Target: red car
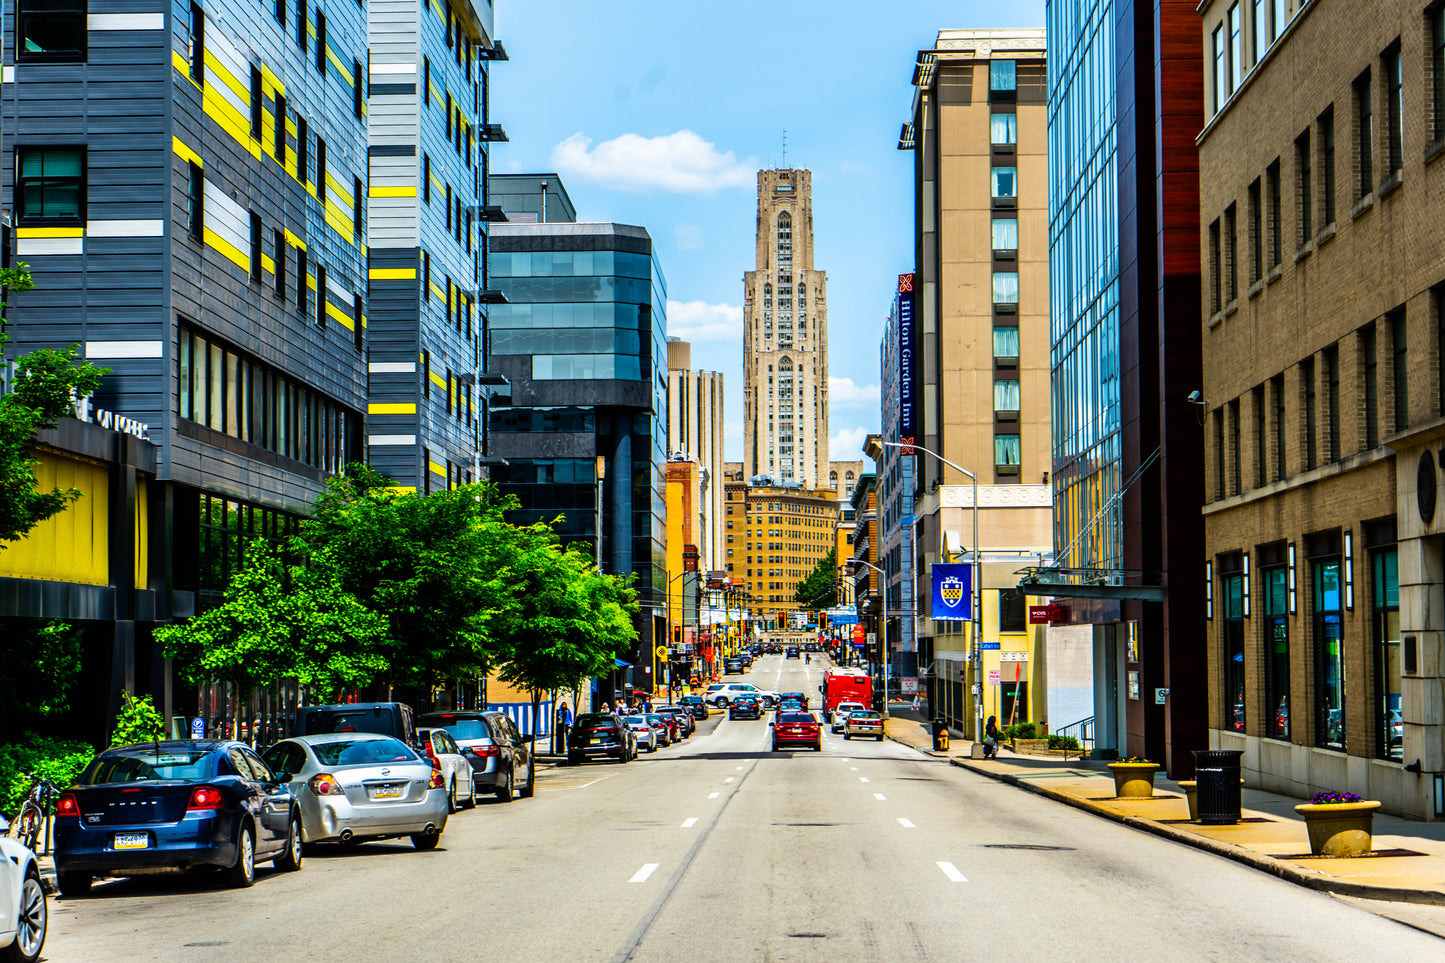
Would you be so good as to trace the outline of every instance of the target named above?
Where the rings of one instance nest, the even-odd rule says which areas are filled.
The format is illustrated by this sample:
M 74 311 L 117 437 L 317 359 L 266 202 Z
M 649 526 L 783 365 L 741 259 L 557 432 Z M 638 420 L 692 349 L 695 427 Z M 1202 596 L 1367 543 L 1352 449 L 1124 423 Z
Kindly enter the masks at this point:
M 821 725 L 811 712 L 795 712 L 780 712 L 776 721 L 771 724 L 773 729 L 772 750 L 777 752 L 784 744 L 800 744 L 808 746 L 817 751 L 821 751 Z
M 680 741 L 682 737 L 680 721 L 670 714 L 650 713 L 643 716 L 649 724 L 658 727 L 665 735 L 665 744 L 670 745 Z

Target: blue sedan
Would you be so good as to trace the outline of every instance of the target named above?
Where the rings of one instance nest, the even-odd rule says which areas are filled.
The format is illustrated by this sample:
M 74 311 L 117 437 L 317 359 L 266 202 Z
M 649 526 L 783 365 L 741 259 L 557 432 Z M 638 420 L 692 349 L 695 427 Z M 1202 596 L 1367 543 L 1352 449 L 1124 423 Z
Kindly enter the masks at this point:
M 112 749 L 99 754 L 57 803 L 54 830 L 57 875 L 62 897 L 85 895 L 96 876 L 130 876 L 203 869 L 219 869 L 231 886 L 244 887 L 254 884 L 256 863 L 271 860 L 279 871 L 296 871 L 302 867 L 300 810 L 288 787 L 246 744 L 232 741 L 167 741 Z

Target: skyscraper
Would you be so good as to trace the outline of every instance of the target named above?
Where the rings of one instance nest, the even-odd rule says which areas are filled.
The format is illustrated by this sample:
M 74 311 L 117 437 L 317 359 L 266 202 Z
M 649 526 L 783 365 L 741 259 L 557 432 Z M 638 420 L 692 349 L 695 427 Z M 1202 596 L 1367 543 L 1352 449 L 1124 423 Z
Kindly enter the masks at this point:
M 722 570 L 725 560 L 719 529 L 724 513 L 723 468 L 723 373 L 691 369 L 691 344 L 676 338 L 668 338 L 668 410 L 667 450 L 669 458 L 683 457 L 697 462 L 701 468 L 700 524 L 697 543 L 702 554 L 701 567 L 706 571 Z
M 825 273 L 813 269 L 813 230 L 810 171 L 802 169 L 759 170 L 756 239 L 756 270 L 744 274 L 744 373 L 745 391 L 744 466 L 747 477 L 767 475 L 779 483 L 814 488 L 823 487 L 828 459 L 828 377 Z

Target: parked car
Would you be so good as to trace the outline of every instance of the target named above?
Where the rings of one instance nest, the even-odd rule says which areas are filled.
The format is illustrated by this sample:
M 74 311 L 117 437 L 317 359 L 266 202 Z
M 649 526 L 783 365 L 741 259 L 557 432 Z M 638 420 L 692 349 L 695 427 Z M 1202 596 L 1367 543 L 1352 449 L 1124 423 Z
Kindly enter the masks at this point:
M 815 751 L 821 751 L 821 725 L 811 712 L 788 712 L 779 714 L 777 720 L 772 723 L 772 750 L 776 751 L 788 744 L 811 746 Z
M 787 647 L 785 659 L 796 659 L 800 658 L 800 651 L 798 646 L 794 645 Z
M 9 828 L 7 821 L 0 816 L 0 959 L 17 963 L 31 963 L 39 959 L 48 931 L 48 905 L 35 853 L 22 843 L 4 835 Z
M 423 714 L 418 720 L 420 724 L 445 729 L 461 749 L 463 755 L 471 764 L 479 792 L 489 792 L 502 802 L 511 802 L 517 796 L 531 799 L 535 794 L 535 765 L 530 740 L 522 735 L 510 717 L 497 710 L 479 710 Z
M 569 734 L 568 762 L 573 765 L 580 765 L 587 757 L 600 755 L 611 757 L 622 763 L 630 762 L 637 754 L 636 742 L 630 730 L 616 714 L 599 712 L 580 714 Z
M 654 712 L 645 714 L 644 718 L 656 728 L 660 727 L 663 737 L 662 742 L 665 747 L 681 741 L 682 737 L 680 723 L 672 716 Z
M 418 747 L 412 709 L 407 704 L 396 702 L 379 702 L 309 706 L 301 707 L 297 712 L 295 737 L 320 734 L 362 732 L 391 736 L 412 747 Z
M 847 715 L 852 712 L 867 709 L 863 704 L 855 701 L 843 701 L 833 708 L 831 719 L 831 732 L 838 733 L 842 731 Z
M 761 699 L 765 708 L 769 708 L 778 701 L 778 693 L 761 689 L 754 685 L 746 683 L 721 683 L 711 685 L 703 698 L 707 703 L 726 709 L 732 699 L 744 694 L 755 696 Z
M 690 710 L 684 706 L 672 705 L 656 706 L 656 711 L 661 714 L 673 717 L 677 720 L 682 738 L 687 739 L 696 731 L 696 720 Z
M 643 715 L 629 715 L 621 718 L 623 722 L 633 733 L 639 753 L 645 748 L 649 753 L 656 752 L 659 747 L 659 734 L 660 726 L 655 727 Z
M 752 719 L 761 719 L 763 710 L 760 698 L 749 695 L 741 695 L 733 700 L 728 710 L 730 720 L 746 717 Z
M 681 697 L 678 701 L 678 705 L 688 710 L 693 716 L 695 720 L 706 720 L 707 716 L 707 707 L 703 697 L 695 695 L 687 695 Z
M 467 756 L 446 730 L 438 728 L 418 728 L 417 732 L 421 750 L 433 763 L 435 767 L 441 769 L 446 779 L 451 812 L 455 813 L 462 808 L 473 809 L 477 803 L 477 788 L 473 768 Z
M 278 742 L 265 751 L 266 762 L 288 783 L 300 806 L 302 837 L 307 845 L 325 842 L 354 843 L 407 836 L 418 850 L 435 849 L 452 808 L 446 776 L 438 764 L 396 738 L 358 731 L 297 737 Z
M 855 736 L 870 736 L 881 742 L 884 738 L 882 718 L 880 713 L 872 710 L 861 709 L 850 712 L 845 719 L 844 730 L 845 740 L 850 740 Z
M 724 661 L 724 674 L 741 674 L 745 671 L 743 661 L 738 658 L 729 658 Z
M 231 886 L 250 887 L 255 881 L 255 863 L 271 860 L 280 871 L 301 869 L 303 832 L 301 809 L 287 782 L 246 745 L 235 741 L 196 740 L 155 742 L 106 750 L 89 763 L 72 788 L 57 797 L 54 825 L 55 860 L 60 891 L 67 898 L 86 894 L 96 876 L 127 876 L 167 870 L 220 869 Z

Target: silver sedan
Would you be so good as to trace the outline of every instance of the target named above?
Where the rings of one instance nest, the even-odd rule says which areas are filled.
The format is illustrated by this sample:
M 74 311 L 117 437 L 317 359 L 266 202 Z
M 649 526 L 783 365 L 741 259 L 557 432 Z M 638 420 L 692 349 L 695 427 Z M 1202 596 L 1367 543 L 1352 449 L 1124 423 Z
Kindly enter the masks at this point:
M 638 752 L 645 748 L 650 752 L 656 752 L 659 746 L 658 733 L 656 728 L 644 715 L 629 715 L 622 717 L 624 724 L 635 734 Z
M 303 842 L 308 845 L 324 841 L 352 842 L 409 836 L 417 849 L 434 849 L 446 825 L 451 807 L 446 776 L 422 755 L 393 737 L 355 732 L 303 736 L 280 741 L 265 751 L 264 758 L 281 780 L 288 782 L 302 812 Z

